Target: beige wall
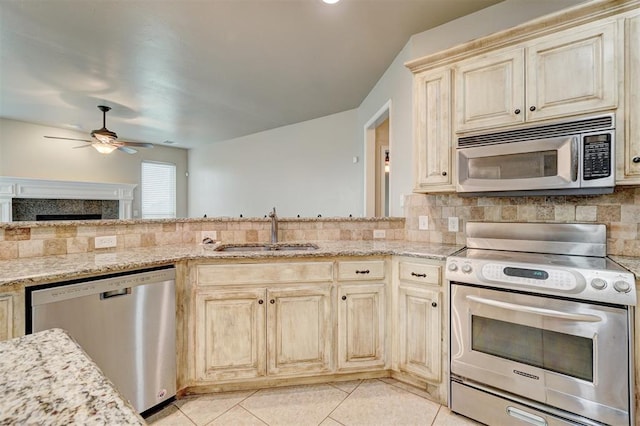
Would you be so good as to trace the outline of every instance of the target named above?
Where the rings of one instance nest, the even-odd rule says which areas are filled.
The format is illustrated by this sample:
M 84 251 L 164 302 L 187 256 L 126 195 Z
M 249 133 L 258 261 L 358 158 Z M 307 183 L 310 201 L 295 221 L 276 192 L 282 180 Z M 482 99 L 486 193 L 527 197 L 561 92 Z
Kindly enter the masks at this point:
M 414 194 L 407 198 L 406 238 L 413 241 L 426 241 L 453 244 L 465 244 L 464 226 L 468 221 L 491 222 L 603 223 L 607 228 L 607 250 L 610 255 L 640 256 L 640 188 L 628 187 L 617 187 L 613 194 L 593 196 L 485 197 L 461 197 L 454 194 L 431 195 Z M 448 232 L 448 217 L 459 217 L 459 232 Z M 418 230 L 418 218 L 421 214 L 429 217 L 429 230 Z
M 42 136 L 47 135 L 84 139 L 88 136 L 83 133 L 0 118 L 0 176 L 23 177 L 44 179 L 116 183 L 128 183 L 140 185 L 140 164 L 144 160 L 174 163 L 177 168 L 177 217 L 187 217 L 187 150 L 161 146 L 157 146 L 152 149 L 139 149 L 137 154 L 131 155 L 118 151 L 108 155 L 100 154 L 93 148 L 72 149 L 83 142 L 47 139 Z M 135 213 L 140 211 L 139 189 L 135 188 L 133 207 Z

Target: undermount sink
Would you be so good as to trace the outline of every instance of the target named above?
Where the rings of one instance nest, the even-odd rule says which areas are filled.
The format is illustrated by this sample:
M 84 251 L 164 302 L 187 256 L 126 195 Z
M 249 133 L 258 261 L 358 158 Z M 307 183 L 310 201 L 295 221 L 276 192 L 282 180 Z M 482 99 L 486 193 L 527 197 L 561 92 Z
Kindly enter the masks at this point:
M 215 248 L 215 251 L 230 252 L 241 252 L 264 251 L 311 251 L 319 249 L 317 245 L 310 243 L 277 243 L 275 244 L 224 244 Z

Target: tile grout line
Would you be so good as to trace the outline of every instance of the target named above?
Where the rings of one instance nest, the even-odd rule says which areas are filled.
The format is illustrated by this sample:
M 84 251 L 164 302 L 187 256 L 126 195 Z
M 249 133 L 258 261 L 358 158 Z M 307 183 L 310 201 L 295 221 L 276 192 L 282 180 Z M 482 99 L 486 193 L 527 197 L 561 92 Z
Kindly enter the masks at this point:
M 322 420 L 324 421 L 329 418 L 334 421 L 344 426 L 346 426 L 344 424 L 331 417 L 332 414 L 350 397 L 362 384 L 366 380 L 360 380 L 359 382 L 351 392 L 344 392 L 347 394 L 345 398 L 337 404 L 337 406 Z

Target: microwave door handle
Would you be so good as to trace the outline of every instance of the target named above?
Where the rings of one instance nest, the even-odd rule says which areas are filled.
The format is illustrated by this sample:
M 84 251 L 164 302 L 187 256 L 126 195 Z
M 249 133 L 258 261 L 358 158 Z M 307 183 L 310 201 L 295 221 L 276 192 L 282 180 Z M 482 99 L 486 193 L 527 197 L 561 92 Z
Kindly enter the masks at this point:
M 571 313 L 542 308 L 516 304 L 489 299 L 471 295 L 467 295 L 466 298 L 471 301 L 489 306 L 501 308 L 518 312 L 530 313 L 555 318 L 583 322 L 598 322 L 602 321 L 602 318 L 596 315 Z
M 578 137 L 573 137 L 571 141 L 571 178 L 572 182 L 576 182 L 578 178 L 579 158 L 579 141 Z

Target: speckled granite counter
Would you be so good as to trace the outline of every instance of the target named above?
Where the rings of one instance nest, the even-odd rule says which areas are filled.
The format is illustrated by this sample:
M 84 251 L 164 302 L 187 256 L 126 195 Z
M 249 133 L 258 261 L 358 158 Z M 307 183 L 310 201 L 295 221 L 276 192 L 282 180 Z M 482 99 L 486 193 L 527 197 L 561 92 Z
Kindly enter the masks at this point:
M 2 342 L 0 344 L 0 424 L 61 424 L 104 425 L 145 425 L 144 421 L 125 400 L 78 345 L 61 329 L 53 329 Z
M 635 275 L 636 281 L 640 280 L 640 258 L 638 257 L 618 256 L 614 255 L 608 257 L 625 268 Z
M 141 248 L 105 253 L 95 252 L 0 261 L 0 286 L 11 285 L 28 285 L 36 283 L 66 280 L 89 275 L 95 275 L 173 263 L 182 260 L 207 259 L 248 259 L 345 256 L 400 255 L 443 260 L 447 256 L 460 250 L 462 246 L 400 241 L 320 241 L 314 242 L 320 249 L 313 251 L 273 251 L 219 252 L 202 245 L 175 245 Z

